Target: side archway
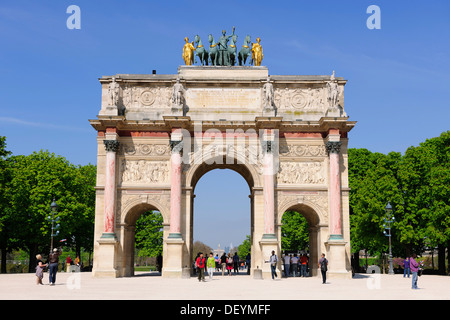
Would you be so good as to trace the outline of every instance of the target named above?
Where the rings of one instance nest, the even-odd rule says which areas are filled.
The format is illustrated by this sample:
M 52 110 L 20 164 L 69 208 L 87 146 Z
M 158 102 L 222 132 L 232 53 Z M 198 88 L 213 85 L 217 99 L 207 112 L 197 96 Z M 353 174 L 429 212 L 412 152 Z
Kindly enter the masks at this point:
M 319 206 L 309 201 L 304 201 L 296 199 L 286 203 L 279 208 L 278 223 L 278 240 L 281 245 L 281 232 L 282 218 L 285 212 L 290 211 L 294 211 L 304 216 L 309 226 L 309 268 L 311 276 L 317 276 L 317 271 L 316 264 L 319 259 L 320 252 L 325 250 L 321 245 L 322 241 L 321 240 L 323 234 L 328 225 L 324 223 L 325 217 Z
M 126 277 L 134 275 L 135 232 L 136 222 L 143 213 L 153 210 L 160 212 L 163 218 L 163 229 L 167 224 L 167 213 L 159 209 L 160 205 L 152 201 L 144 201 L 140 198 L 130 202 L 124 207 L 122 218 L 120 224 L 120 232 L 122 240 L 122 246 L 118 249 L 122 251 L 121 255 L 123 260 L 118 262 L 122 275 Z

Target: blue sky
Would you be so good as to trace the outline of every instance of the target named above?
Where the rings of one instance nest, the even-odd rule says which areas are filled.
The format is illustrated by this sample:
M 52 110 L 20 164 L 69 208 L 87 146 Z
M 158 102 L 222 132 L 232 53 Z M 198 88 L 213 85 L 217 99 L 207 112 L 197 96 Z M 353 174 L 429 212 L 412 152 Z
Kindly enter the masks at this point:
M 159 74 L 174 74 L 182 63 L 181 52 L 185 35 L 192 39 L 196 33 L 205 39 L 209 33 L 220 35 L 222 28 L 230 32 L 234 25 L 241 43 L 246 34 L 261 38 L 264 51 L 263 65 L 268 66 L 270 74 L 324 75 L 336 70 L 336 75 L 348 80 L 345 90 L 345 108 L 351 119 L 359 122 L 349 135 L 351 147 L 386 153 L 393 151 L 403 152 L 408 148 L 449 129 L 450 107 L 449 99 L 450 49 L 450 4 L 447 0 L 435 1 L 349 1 L 227 1 L 224 5 L 214 2 L 132 0 L 128 1 L 44 0 L 35 1 L 3 0 L 0 4 L 0 135 L 7 137 L 7 148 L 15 154 L 28 154 L 43 148 L 65 157 L 74 164 L 96 163 L 96 134 L 87 119 L 95 119 L 100 107 L 100 90 L 99 77 L 119 73 L 150 73 L 155 68 Z M 244 193 L 243 200 L 217 206 L 217 198 L 213 211 L 218 207 L 228 212 L 231 227 L 244 224 L 238 219 L 247 218 L 247 233 L 224 239 L 203 234 L 205 242 L 215 247 L 218 242 L 238 245 L 250 231 L 248 188 L 243 178 L 225 170 L 213 170 L 200 180 L 195 204 L 206 209 L 196 209 L 195 230 L 207 230 L 224 222 L 216 217 L 210 225 L 198 224 L 202 221 L 211 221 L 208 212 L 212 202 L 202 203 L 202 196 L 212 200 L 212 192 L 222 187 L 230 194 L 220 199 L 236 199 Z M 70 30 L 66 27 L 67 7 L 74 4 L 81 8 L 81 30 Z M 374 4 L 381 8 L 381 30 L 370 30 L 366 27 L 367 7 Z M 243 189 L 237 189 L 231 181 L 238 181 Z

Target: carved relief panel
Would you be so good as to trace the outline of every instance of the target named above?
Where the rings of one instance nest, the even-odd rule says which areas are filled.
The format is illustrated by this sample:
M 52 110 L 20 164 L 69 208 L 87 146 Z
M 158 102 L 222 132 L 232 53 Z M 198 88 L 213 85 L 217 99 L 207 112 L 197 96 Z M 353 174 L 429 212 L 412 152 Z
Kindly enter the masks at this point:
M 120 179 L 119 183 L 123 184 L 143 184 L 156 183 L 160 184 L 169 182 L 169 171 L 169 163 L 166 161 L 159 161 L 137 160 L 122 159 L 120 163 Z

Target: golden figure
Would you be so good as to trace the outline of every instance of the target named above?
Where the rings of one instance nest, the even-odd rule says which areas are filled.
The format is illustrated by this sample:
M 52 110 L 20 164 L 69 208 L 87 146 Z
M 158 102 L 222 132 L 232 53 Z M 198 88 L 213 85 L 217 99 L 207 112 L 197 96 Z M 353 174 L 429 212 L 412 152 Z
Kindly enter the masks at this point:
M 259 37 L 255 40 L 257 40 L 257 43 L 252 43 L 252 50 L 251 48 L 252 56 L 252 63 L 253 61 L 255 66 L 260 66 L 263 58 L 263 50 L 261 45 L 260 44 L 261 39 Z
M 185 42 L 186 42 L 183 48 L 183 52 L 182 57 L 184 60 L 186 65 L 192 65 L 194 61 L 194 50 L 195 52 L 194 42 L 189 43 L 189 41 L 188 37 L 185 37 Z

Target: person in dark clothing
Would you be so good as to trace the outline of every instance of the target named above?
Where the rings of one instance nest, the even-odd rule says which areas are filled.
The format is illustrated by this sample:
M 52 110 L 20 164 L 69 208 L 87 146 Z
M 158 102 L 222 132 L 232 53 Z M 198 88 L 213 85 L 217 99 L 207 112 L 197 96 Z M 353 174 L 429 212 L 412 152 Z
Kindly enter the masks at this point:
M 61 248 L 57 249 L 58 248 L 54 248 L 52 253 L 49 256 L 49 283 L 52 287 L 53 286 L 55 285 L 57 270 L 58 270 L 59 258 L 62 252 Z

